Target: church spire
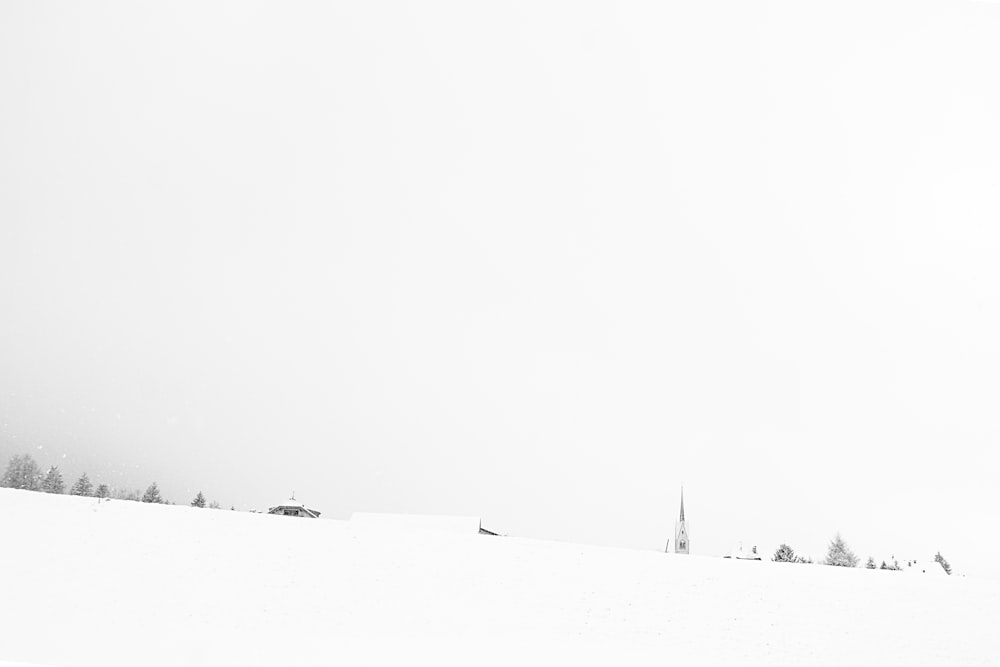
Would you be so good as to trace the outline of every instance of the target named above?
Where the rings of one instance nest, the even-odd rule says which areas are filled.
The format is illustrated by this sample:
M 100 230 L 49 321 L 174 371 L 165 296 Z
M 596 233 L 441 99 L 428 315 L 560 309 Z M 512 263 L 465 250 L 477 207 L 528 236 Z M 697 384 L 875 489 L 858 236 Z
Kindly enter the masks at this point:
M 679 519 L 675 528 L 675 553 L 684 554 L 688 554 L 690 549 L 684 509 L 683 494 L 683 488 L 682 486 L 681 493 L 680 510 Z

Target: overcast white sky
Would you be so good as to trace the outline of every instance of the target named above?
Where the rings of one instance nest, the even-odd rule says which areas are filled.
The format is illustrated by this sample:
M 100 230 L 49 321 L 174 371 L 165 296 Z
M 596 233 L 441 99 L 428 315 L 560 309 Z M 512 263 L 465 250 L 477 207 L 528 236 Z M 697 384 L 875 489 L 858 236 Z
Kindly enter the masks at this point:
M 683 483 L 694 553 L 721 555 L 740 540 L 770 551 L 782 541 L 818 559 L 838 529 L 861 556 L 925 558 L 940 549 L 959 571 L 998 578 L 1000 347 L 1000 6 L 978 1 L 759 2 L 352 1 L 348 2 L 13 2 L 0 3 L 0 456 L 26 451 L 74 476 L 142 488 L 155 479 L 174 502 L 188 502 L 199 489 L 229 506 L 265 508 L 291 493 L 335 519 L 359 511 L 476 514 L 493 530 L 527 536 L 657 550 L 671 539 Z

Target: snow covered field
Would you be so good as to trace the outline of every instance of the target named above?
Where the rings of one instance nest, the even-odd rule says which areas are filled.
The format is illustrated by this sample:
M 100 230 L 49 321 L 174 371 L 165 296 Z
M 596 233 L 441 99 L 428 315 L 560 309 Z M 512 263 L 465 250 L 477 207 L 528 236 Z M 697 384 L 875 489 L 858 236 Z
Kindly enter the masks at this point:
M 747 562 L 478 535 L 475 521 L 442 521 L 358 515 L 350 521 L 314 520 L 73 497 L 0 489 L 0 562 L 5 579 L 0 594 L 0 661 L 55 665 L 219 664 L 383 664 L 399 660 L 461 665 L 495 664 L 878 665 L 999 665 L 1000 659 L 1000 584 L 990 581 L 818 566 Z

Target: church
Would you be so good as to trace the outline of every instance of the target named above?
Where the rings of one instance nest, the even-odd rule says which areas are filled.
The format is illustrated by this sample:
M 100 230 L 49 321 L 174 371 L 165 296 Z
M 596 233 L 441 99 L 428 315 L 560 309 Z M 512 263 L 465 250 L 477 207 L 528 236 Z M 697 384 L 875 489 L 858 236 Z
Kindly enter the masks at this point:
M 685 517 L 683 493 L 683 487 L 681 491 L 679 519 L 675 526 L 674 553 L 681 554 L 689 554 L 690 544 Z M 669 539 L 666 550 L 669 554 Z

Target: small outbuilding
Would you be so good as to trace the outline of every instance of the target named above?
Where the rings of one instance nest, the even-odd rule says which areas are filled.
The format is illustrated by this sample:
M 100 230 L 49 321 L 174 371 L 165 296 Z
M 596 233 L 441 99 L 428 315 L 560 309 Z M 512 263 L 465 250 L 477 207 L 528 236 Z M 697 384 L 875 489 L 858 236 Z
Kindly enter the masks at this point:
M 478 530 L 479 534 L 493 536 L 500 536 L 500 534 L 483 528 L 481 522 Z
M 319 511 L 305 507 L 302 503 L 298 501 L 294 497 L 285 503 L 268 509 L 268 514 L 309 518 L 318 518 L 321 514 Z

